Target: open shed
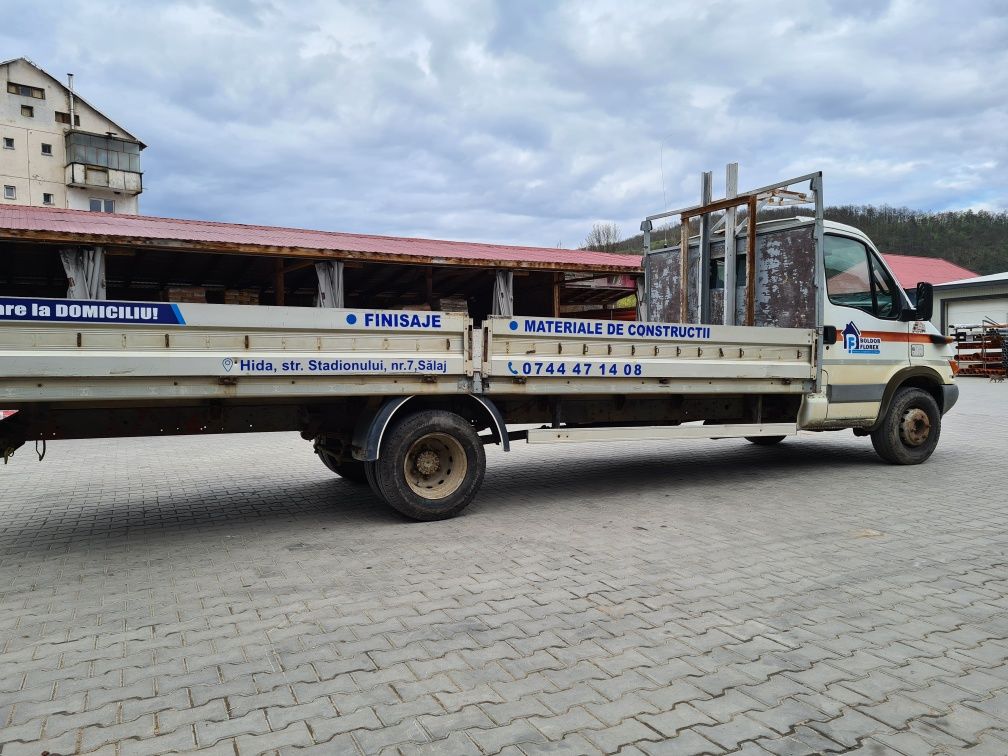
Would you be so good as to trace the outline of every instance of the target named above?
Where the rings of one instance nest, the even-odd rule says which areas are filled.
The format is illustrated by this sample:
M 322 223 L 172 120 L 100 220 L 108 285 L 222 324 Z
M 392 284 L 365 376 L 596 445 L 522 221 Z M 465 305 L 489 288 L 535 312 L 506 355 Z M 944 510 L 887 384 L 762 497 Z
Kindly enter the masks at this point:
M 0 206 L 0 293 L 8 296 L 102 298 L 135 301 L 204 301 L 218 303 L 317 305 L 322 291 L 322 305 L 371 308 L 464 309 L 478 319 L 491 313 L 615 317 L 615 303 L 635 293 L 641 270 L 639 257 L 588 251 L 369 235 L 20 206 Z

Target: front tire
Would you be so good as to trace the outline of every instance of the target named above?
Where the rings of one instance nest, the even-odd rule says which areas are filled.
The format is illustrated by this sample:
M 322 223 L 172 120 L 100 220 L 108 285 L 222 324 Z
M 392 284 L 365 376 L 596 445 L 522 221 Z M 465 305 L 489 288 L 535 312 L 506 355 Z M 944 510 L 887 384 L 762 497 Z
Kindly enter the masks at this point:
M 485 454 L 482 442 L 470 422 L 455 413 L 439 410 L 425 410 L 406 417 L 387 432 L 373 475 L 375 484 L 387 502 L 399 512 L 413 519 L 425 521 L 446 519 L 455 515 L 471 503 L 482 483 L 485 471 Z
M 874 449 L 882 459 L 892 464 L 907 465 L 920 464 L 930 457 L 938 443 L 941 427 L 941 413 L 937 403 L 931 394 L 919 388 L 904 388 L 897 391 L 880 425 L 870 434 Z

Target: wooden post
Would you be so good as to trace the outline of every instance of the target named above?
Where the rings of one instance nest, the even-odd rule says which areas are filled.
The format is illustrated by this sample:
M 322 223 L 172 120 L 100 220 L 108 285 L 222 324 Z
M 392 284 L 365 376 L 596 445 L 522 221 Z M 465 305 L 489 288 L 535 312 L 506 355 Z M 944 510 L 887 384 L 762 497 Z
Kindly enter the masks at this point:
M 553 317 L 560 318 L 560 292 L 563 273 L 554 273 L 553 294 L 552 301 L 553 313 Z
M 275 305 L 282 306 L 285 304 L 285 282 L 284 259 L 279 257 L 274 259 L 274 278 L 275 300 Z

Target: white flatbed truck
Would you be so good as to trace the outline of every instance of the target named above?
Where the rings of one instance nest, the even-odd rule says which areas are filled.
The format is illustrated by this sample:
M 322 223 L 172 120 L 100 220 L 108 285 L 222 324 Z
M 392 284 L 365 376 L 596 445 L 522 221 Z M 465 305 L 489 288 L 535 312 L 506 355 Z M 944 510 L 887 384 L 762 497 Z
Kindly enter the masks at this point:
M 57 439 L 298 430 L 330 470 L 352 481 L 367 482 L 378 496 L 409 517 L 427 521 L 455 515 L 474 499 L 485 473 L 484 444 L 536 443 L 738 437 L 769 445 L 799 431 L 850 428 L 870 438 L 887 462 L 911 465 L 928 459 L 937 444 L 942 416 L 957 400 L 950 346 L 929 322 L 929 286 L 919 286 L 917 307 L 911 304 L 868 239 L 854 229 L 824 222 L 820 218 L 768 223 L 767 232 L 806 233 L 808 245 L 794 254 L 811 255 L 815 280 L 799 282 L 814 294 L 814 322 L 807 327 L 680 322 L 601 321 L 529 316 L 492 317 L 481 323 L 453 313 L 42 299 L 0 297 L 0 406 L 18 411 L 0 422 L 0 454 L 6 459 L 25 442 Z M 760 259 L 752 242 L 746 264 L 751 288 Z M 688 312 L 688 287 L 681 286 L 682 312 Z M 754 291 L 746 319 L 752 323 L 757 298 Z M 748 235 L 754 240 L 761 231 L 751 224 Z

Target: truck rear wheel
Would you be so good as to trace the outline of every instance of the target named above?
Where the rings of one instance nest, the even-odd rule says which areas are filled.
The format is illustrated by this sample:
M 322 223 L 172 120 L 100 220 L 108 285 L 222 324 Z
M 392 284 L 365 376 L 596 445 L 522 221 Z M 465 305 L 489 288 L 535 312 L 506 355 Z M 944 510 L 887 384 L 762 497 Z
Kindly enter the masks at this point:
M 933 396 L 924 390 L 916 388 L 904 388 L 897 391 L 880 425 L 870 433 L 874 449 L 882 459 L 892 464 L 909 465 L 922 463 L 930 457 L 936 447 L 940 436 L 941 412 Z
M 481 485 L 485 471 L 485 455 L 482 442 L 472 425 L 464 418 L 454 413 L 440 410 L 426 410 L 407 416 L 387 432 L 373 476 L 376 487 L 392 507 L 410 518 L 427 521 L 445 519 L 458 513 L 472 501 Z
M 363 462 L 362 466 L 365 478 L 365 481 L 376 495 L 380 498 L 384 498 L 384 495 L 377 481 L 376 472 L 377 462 L 371 461 L 367 462 Z

